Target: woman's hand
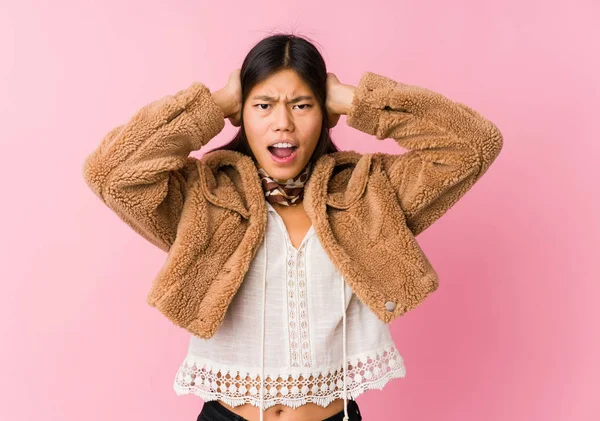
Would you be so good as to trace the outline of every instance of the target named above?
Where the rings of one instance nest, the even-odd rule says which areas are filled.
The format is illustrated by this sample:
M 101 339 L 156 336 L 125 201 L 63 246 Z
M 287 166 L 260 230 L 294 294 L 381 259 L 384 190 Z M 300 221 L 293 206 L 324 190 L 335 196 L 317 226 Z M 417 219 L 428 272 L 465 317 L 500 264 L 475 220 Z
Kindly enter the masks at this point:
M 335 75 L 335 74 L 328 72 L 326 84 L 327 93 L 326 106 L 330 121 L 329 128 L 334 127 L 337 123 L 341 114 L 347 114 L 354 97 L 355 87 L 351 85 L 341 83 Z
M 213 99 L 222 110 L 226 118 L 228 118 L 233 126 L 239 127 L 241 124 L 242 96 L 240 74 L 241 70 L 239 68 L 230 73 L 227 85 L 218 91 L 215 91 L 212 95 Z

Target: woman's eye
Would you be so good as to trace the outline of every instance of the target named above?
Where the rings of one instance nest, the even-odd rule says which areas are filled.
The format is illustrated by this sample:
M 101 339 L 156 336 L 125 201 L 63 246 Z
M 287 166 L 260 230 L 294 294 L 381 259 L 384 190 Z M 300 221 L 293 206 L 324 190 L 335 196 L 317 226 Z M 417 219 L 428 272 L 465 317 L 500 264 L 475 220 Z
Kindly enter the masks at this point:
M 299 104 L 296 106 L 300 107 L 304 107 L 299 109 L 304 110 L 311 107 L 311 105 L 309 104 Z M 255 106 L 259 108 L 261 110 L 265 110 L 268 108 L 262 108 L 262 106 L 267 106 L 267 107 L 271 104 L 256 104 Z

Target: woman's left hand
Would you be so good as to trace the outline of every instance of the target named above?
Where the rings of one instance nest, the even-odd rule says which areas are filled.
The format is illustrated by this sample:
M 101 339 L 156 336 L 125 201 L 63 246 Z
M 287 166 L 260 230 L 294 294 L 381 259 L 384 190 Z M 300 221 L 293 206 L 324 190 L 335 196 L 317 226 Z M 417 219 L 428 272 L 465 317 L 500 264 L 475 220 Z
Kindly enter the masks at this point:
M 335 74 L 328 72 L 326 84 L 327 93 L 326 106 L 330 121 L 329 128 L 335 127 L 341 115 L 347 113 L 352 103 L 354 96 L 355 87 L 351 85 L 343 84 L 339 81 Z

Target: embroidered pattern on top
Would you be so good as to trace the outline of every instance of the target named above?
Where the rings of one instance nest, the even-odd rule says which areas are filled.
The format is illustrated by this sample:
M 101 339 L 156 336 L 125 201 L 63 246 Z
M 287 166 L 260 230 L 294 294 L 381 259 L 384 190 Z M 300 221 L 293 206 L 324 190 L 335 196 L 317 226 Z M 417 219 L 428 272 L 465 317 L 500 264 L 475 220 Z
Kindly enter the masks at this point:
M 286 277 L 288 308 L 288 314 L 290 361 L 290 367 L 309 367 L 312 365 L 311 360 L 311 350 L 307 298 L 307 286 L 305 264 L 306 246 L 308 242 L 304 241 L 298 251 L 290 244 L 287 238 L 288 244 Z

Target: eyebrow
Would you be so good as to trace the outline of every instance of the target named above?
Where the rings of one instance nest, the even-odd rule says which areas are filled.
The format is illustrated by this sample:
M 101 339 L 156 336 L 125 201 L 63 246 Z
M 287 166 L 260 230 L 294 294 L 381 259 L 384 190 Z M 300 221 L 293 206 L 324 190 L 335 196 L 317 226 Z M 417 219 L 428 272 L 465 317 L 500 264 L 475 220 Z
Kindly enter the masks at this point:
M 303 100 L 311 100 L 315 99 L 313 97 L 308 95 L 303 95 L 305 96 L 300 96 L 296 97 L 286 103 L 294 103 L 299 102 Z M 263 101 L 273 102 L 277 99 L 274 99 L 276 98 L 265 95 L 258 95 L 260 96 L 255 96 L 251 99 L 265 100 Z

